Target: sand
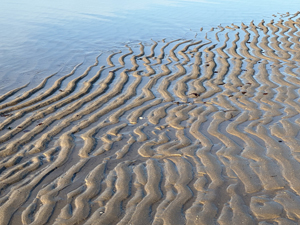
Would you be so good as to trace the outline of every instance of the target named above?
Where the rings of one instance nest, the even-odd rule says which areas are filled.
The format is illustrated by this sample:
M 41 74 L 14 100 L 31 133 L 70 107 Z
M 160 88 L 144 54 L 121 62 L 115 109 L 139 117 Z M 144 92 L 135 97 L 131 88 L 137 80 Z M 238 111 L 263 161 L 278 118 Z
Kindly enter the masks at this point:
M 95 63 L 87 67 L 80 63 L 59 79 L 53 80 L 56 73 L 44 79 L 40 84 L 25 91 L 25 84 L 0 96 L 0 154 L 1 158 L 0 189 L 0 224 L 111 224 L 126 225 L 167 224 L 171 225 L 214 224 L 298 224 L 300 217 L 300 181 L 299 134 L 300 126 L 299 79 L 300 19 L 297 15 L 286 14 L 275 20 L 213 28 L 207 33 L 192 40 L 153 40 L 151 44 L 140 43 L 136 45 L 127 46 L 128 50 L 101 54 L 95 59 Z

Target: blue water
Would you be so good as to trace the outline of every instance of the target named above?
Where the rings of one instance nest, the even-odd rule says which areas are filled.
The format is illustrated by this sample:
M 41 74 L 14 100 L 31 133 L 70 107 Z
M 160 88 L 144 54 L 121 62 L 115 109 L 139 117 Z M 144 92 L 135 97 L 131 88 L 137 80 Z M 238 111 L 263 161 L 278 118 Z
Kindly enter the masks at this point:
M 47 0 L 43 1 L 31 0 L 0 0 L 0 78 L 2 82 L 0 89 L 9 86 L 24 83 L 25 79 L 32 80 L 37 74 L 41 77 L 51 74 L 63 64 L 73 66 L 82 60 L 83 56 L 97 54 L 103 50 L 115 51 L 128 43 L 135 43 L 166 38 L 173 39 L 194 37 L 201 27 L 206 31 L 215 26 L 222 25 L 248 23 L 253 20 L 259 22 L 263 19 L 268 21 L 286 12 L 294 13 L 300 10 L 300 0 L 292 0 L 288 1 L 274 0 L 270 1 L 266 0 L 243 1 L 233 0 L 161 0 L 143 1 L 131 0 L 127 1 L 115 0 L 108 1 L 100 0 L 73 1 L 69 0 Z

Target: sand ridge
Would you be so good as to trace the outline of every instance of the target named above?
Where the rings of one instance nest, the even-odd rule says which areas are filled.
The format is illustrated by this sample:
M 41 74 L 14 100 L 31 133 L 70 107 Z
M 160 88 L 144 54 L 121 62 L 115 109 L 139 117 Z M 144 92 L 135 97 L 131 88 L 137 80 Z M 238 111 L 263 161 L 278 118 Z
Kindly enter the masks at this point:
M 0 183 L 0 224 L 171 224 L 298 224 L 300 217 L 300 177 L 299 140 L 300 120 L 299 89 L 300 81 L 298 77 L 300 20 L 297 13 L 284 15 L 279 19 L 266 22 L 216 27 L 194 40 L 165 40 L 126 46 L 128 50 L 99 54 L 93 63 L 80 74 L 78 70 L 83 64 L 76 65 L 71 72 L 58 79 L 49 86 L 45 87 L 57 73 L 48 76 L 37 87 L 27 90 L 25 85 L 10 91 L 0 97 L 0 154 L 1 158 Z

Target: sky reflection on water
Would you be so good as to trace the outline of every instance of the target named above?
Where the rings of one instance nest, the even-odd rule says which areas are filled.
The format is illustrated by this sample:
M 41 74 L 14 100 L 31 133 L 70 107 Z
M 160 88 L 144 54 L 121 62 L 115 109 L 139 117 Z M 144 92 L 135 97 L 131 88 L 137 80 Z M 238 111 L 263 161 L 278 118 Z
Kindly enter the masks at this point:
M 174 1 L 168 0 L 139 1 L 135 0 L 122 1 L 120 0 L 104 1 L 89 0 L 85 1 L 57 0 L 36 1 L 20 0 L 2 0 L 0 4 L 0 67 L 1 77 L 5 76 L 13 70 L 19 73 L 20 61 L 27 61 L 27 64 L 23 63 L 23 71 L 26 66 L 35 62 L 36 67 L 43 63 L 37 61 L 43 53 L 49 55 L 45 63 L 69 56 L 73 54 L 84 54 L 103 50 L 118 49 L 126 43 L 132 42 L 149 41 L 150 39 L 159 40 L 166 38 L 172 39 L 193 37 L 202 26 L 205 31 L 220 24 L 225 25 L 233 23 L 238 25 L 242 22 L 248 23 L 252 20 L 258 21 L 262 19 L 271 20 L 274 14 L 287 12 L 294 13 L 300 9 L 300 4 L 298 0 L 292 0 L 287 4 L 280 0 L 271 1 L 263 0 L 246 1 L 230 0 L 178 0 Z

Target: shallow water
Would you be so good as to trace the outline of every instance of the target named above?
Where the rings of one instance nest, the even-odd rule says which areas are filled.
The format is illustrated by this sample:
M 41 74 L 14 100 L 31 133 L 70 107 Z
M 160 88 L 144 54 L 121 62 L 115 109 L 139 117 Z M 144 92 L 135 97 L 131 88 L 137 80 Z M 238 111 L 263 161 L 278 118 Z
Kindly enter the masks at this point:
M 28 1 L 24 0 L 16 1 L 3 0 L 0 4 L 0 77 L 1 81 L 0 88 L 4 92 L 29 81 L 35 86 L 35 81 L 40 82 L 42 78 L 56 72 L 64 66 L 73 66 L 83 61 L 86 56 L 92 53 L 94 57 L 102 51 L 117 51 L 124 49 L 124 44 L 143 42 L 148 42 L 152 39 L 158 41 L 164 38 L 174 39 L 183 38 L 195 38 L 202 27 L 205 32 L 220 24 L 227 25 L 234 23 L 238 25 L 242 22 L 247 23 L 253 20 L 258 21 L 265 19 L 269 20 L 278 15 L 286 12 L 295 13 L 298 9 L 299 4 L 297 0 L 289 1 L 288 5 L 279 0 L 270 2 L 257 0 L 249 2 L 229 0 L 225 1 L 220 0 L 210 1 L 184 0 L 171 1 L 167 0 L 153 1 L 100 1 L 90 0 L 83 3 L 71 1 Z

